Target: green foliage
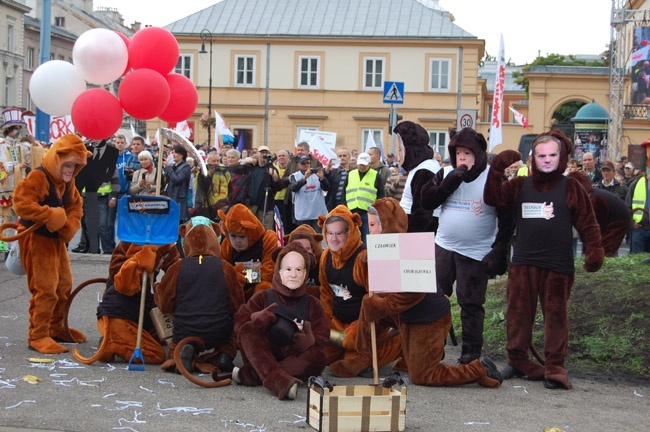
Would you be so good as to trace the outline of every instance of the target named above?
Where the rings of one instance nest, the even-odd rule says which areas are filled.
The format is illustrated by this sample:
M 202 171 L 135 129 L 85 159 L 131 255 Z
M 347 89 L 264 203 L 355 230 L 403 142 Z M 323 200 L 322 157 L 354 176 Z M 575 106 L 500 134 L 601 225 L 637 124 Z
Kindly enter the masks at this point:
M 650 265 L 641 262 L 650 256 L 646 253 L 606 259 L 602 269 L 594 274 L 582 270 L 582 258 L 575 259 L 576 273 L 569 305 L 570 330 L 567 363 L 570 372 L 582 374 L 597 373 L 646 379 L 650 374 L 650 303 Z M 495 358 L 507 358 L 505 324 L 507 277 L 502 277 L 489 284 L 485 305 L 486 315 L 484 329 L 484 353 Z M 533 329 L 533 343 L 543 354 L 543 319 L 538 305 L 538 312 Z M 459 338 L 461 334 L 460 311 L 456 301 L 452 298 L 453 325 Z
M 513 72 L 513 77 L 515 78 L 515 82 L 524 88 L 528 98 L 529 93 L 529 81 L 524 75 L 524 73 L 530 71 L 531 66 L 538 65 L 574 66 L 591 66 L 595 67 L 600 66 L 604 66 L 604 63 L 602 59 L 597 61 L 589 61 L 581 59 L 577 59 L 574 55 L 567 56 L 559 54 L 551 54 L 545 57 L 537 57 L 532 64 L 524 66 L 521 71 L 517 71 Z

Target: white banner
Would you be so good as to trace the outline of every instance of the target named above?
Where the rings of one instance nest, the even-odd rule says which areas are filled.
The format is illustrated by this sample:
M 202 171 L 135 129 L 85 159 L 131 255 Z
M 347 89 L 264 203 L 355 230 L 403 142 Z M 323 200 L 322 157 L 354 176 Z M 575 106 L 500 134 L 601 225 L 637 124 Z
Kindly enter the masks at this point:
M 305 142 L 310 143 L 315 136 L 321 137 L 320 139 L 329 149 L 334 150 L 336 145 L 337 134 L 332 132 L 327 132 L 315 130 L 301 130 L 300 134 L 298 138 L 298 142 Z
M 65 116 L 50 116 L 50 124 L 49 143 L 52 143 L 61 137 L 67 134 L 75 134 L 75 129 L 71 119 L 71 115 L 67 115 Z M 26 123 L 30 135 L 36 136 L 35 116 L 24 116 L 23 119 Z
M 502 122 L 503 112 L 502 107 L 505 84 L 505 59 L 503 35 L 501 33 L 498 58 L 493 101 L 493 106 L 491 116 L 491 121 L 489 133 L 489 150 L 492 151 L 494 147 L 502 143 Z

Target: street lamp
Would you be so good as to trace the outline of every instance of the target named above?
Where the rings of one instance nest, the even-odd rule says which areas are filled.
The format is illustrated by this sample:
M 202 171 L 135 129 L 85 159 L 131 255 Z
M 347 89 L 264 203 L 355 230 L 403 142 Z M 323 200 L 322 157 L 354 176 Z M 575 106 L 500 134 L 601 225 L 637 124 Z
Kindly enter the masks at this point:
M 212 115 L 211 105 L 212 95 L 212 54 L 213 36 L 211 32 L 207 29 L 203 29 L 200 34 L 202 42 L 201 49 L 199 53 L 203 54 L 207 53 L 205 46 L 205 42 L 209 40 L 209 88 L 208 111 L 208 118 Z M 211 134 L 211 125 L 212 124 L 208 123 L 207 132 L 208 130 L 208 147 L 211 148 L 212 147 Z

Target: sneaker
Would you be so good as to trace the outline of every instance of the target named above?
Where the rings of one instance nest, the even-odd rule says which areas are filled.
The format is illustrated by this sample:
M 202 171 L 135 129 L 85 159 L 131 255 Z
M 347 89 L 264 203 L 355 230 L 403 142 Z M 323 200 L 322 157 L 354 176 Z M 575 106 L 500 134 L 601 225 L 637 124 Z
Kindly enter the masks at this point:
M 216 365 L 220 371 L 225 372 L 229 372 L 233 370 L 234 366 L 233 361 L 233 357 L 226 353 L 220 353 L 217 357 L 216 361 Z
M 298 386 L 298 384 L 294 382 L 287 393 L 286 398 L 290 400 L 295 400 L 297 396 Z
M 513 366 L 509 364 L 501 371 L 502 378 L 505 380 L 508 380 L 514 377 L 521 378 L 523 378 L 525 375 L 522 371 Z
M 235 366 L 236 367 L 233 367 L 231 376 L 231 380 L 237 384 L 241 384 L 241 380 L 239 376 L 240 368 Z
M 193 369 L 192 364 L 195 356 L 196 348 L 191 344 L 185 344 L 181 349 L 180 354 L 180 358 L 183 366 L 187 371 L 191 373 Z
M 488 377 L 497 380 L 501 384 L 503 380 L 502 374 L 499 372 L 495 364 L 488 358 L 484 358 L 481 362 L 481 363 L 486 370 Z

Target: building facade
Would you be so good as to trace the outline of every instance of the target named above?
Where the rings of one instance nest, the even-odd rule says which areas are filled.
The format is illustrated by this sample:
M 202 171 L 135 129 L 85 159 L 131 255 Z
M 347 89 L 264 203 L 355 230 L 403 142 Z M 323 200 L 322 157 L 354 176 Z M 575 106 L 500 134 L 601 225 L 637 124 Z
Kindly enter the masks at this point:
M 0 90 L 0 106 L 24 106 L 23 91 L 23 75 L 24 53 L 23 47 L 24 31 L 24 16 L 31 10 L 23 1 L 13 0 L 0 0 L 0 58 L 2 70 L 2 80 Z

